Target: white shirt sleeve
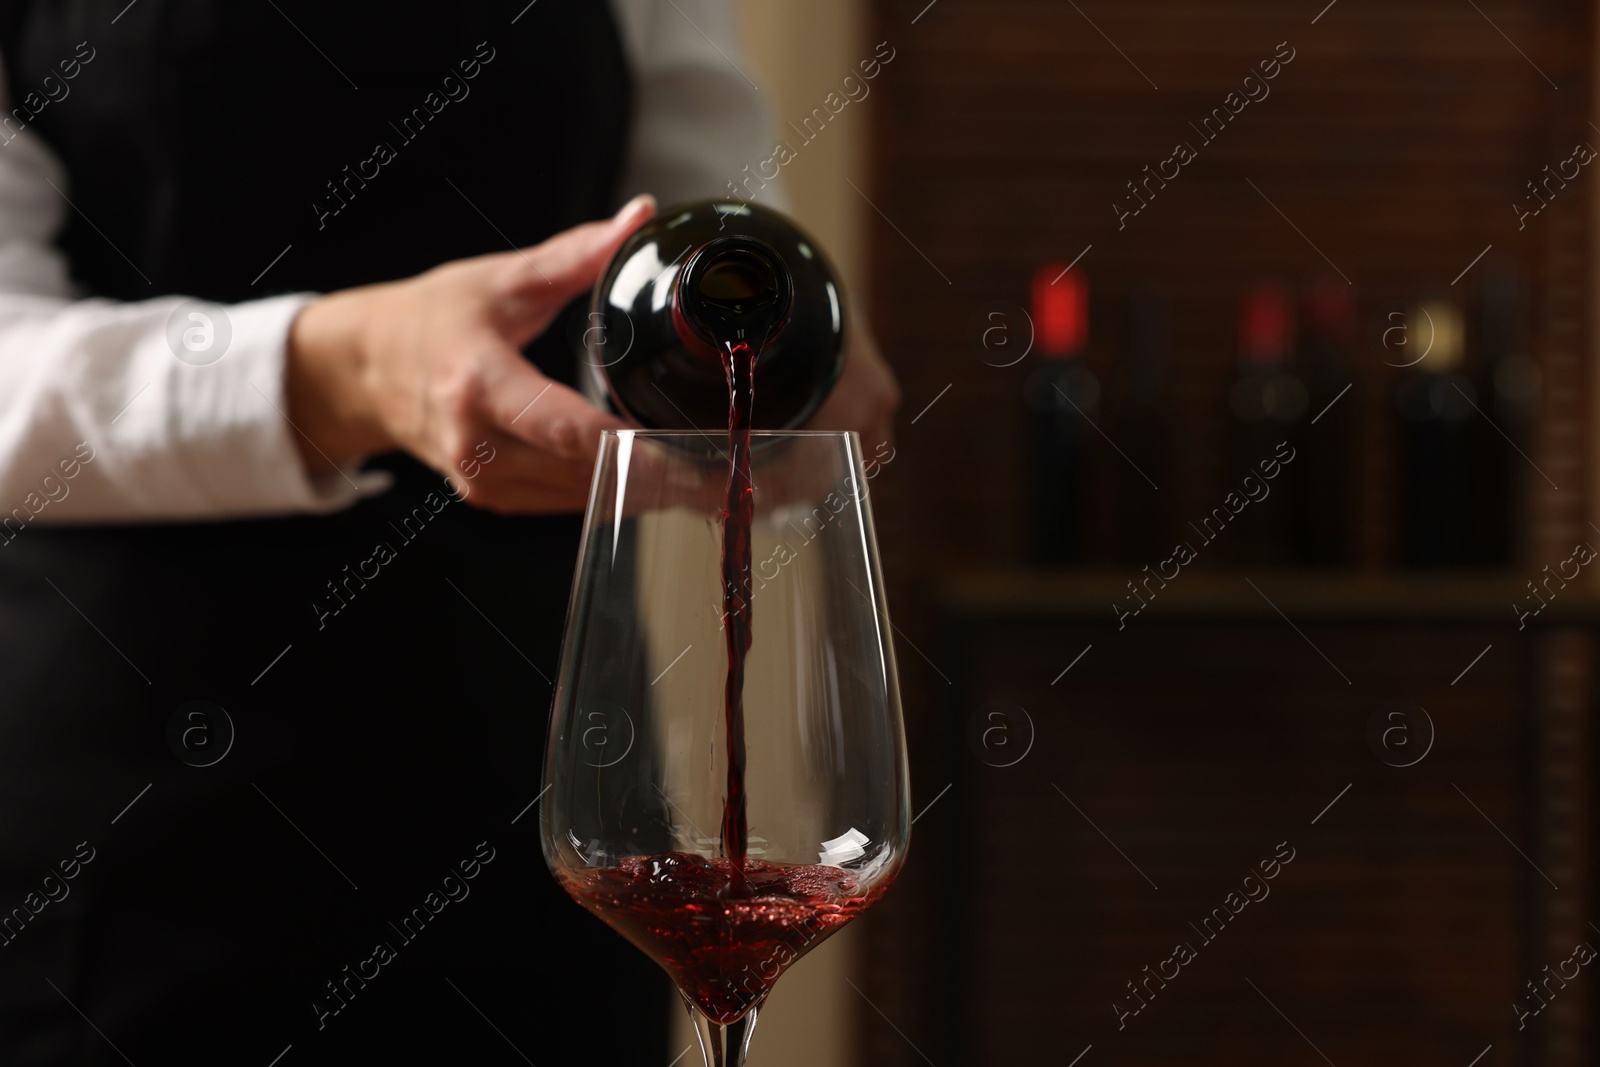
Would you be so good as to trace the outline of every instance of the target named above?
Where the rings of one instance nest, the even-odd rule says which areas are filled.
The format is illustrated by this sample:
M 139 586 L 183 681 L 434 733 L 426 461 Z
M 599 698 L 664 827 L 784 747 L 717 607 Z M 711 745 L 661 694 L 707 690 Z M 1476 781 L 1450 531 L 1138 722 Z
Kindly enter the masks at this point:
M 774 123 L 738 42 L 729 0 L 611 0 L 634 79 L 633 128 L 619 201 L 644 192 L 653 193 L 664 207 L 678 201 L 731 196 L 730 182 L 743 198 L 784 210 L 789 208 L 779 180 L 743 185 L 749 176 L 745 170 L 770 157 L 776 143 Z
M 310 295 L 283 296 L 224 307 L 194 304 L 176 295 L 129 303 L 74 298 L 66 264 L 50 243 L 64 221 L 70 190 L 61 165 L 41 140 L 26 128 L 0 147 L 0 535 L 1 546 L 31 522 L 151 521 L 335 510 L 387 485 L 385 476 L 342 469 L 311 480 L 299 458 L 284 396 L 284 363 L 288 326 Z M 210 319 L 208 345 L 205 320 L 188 318 L 191 309 Z

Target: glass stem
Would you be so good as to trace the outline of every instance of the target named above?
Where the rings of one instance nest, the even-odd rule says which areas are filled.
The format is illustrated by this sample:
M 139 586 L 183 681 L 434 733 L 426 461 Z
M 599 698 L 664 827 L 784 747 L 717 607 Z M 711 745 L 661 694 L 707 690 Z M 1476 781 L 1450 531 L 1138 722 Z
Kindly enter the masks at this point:
M 706 1067 L 743 1067 L 759 1009 L 759 1005 L 752 1008 L 738 1020 L 725 1026 L 711 1020 L 693 1006 L 689 1008 Z

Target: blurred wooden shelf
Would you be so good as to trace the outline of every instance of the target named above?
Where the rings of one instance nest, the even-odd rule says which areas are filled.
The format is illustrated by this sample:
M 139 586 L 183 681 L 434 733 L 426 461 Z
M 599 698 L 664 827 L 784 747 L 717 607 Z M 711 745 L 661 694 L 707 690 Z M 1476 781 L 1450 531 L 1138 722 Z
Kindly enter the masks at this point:
M 1180 574 L 1161 588 L 1158 581 L 1143 620 L 1240 619 L 1276 617 L 1279 611 L 1293 618 L 1320 618 L 1341 621 L 1460 621 L 1502 623 L 1518 621 L 1511 604 L 1534 605 L 1526 583 L 1539 575 L 1508 571 L 1481 572 L 1391 573 L 1244 569 Z M 1017 618 L 1114 621 L 1112 605 L 1135 606 L 1126 583 L 1144 575 L 1132 567 L 1125 570 L 1103 570 L 1002 568 L 962 571 L 948 576 L 937 589 L 935 601 L 947 615 L 966 619 Z M 1558 590 L 1547 605 L 1528 625 L 1600 621 L 1600 593 L 1581 578 Z

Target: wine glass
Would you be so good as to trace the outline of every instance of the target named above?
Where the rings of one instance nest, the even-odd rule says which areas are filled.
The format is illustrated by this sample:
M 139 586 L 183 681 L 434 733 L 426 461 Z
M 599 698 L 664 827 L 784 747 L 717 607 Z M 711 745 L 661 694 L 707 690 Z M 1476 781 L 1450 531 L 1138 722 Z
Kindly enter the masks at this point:
M 586 517 L 553 702 L 540 830 L 546 863 L 569 894 L 658 963 L 671 976 L 693 1016 L 707 1067 L 743 1065 L 757 1013 L 781 972 L 884 894 L 904 862 L 910 830 L 908 774 L 896 671 L 859 440 L 854 433 L 756 432 L 750 462 L 754 501 L 747 580 L 729 599 L 738 615 L 725 619 L 722 559 L 729 466 L 726 441 L 695 431 L 615 431 L 603 435 Z M 742 685 L 728 685 L 731 642 L 725 624 L 750 627 Z M 743 698 L 742 739 L 729 720 L 726 686 Z M 739 797 L 742 777 L 746 859 L 736 861 Z

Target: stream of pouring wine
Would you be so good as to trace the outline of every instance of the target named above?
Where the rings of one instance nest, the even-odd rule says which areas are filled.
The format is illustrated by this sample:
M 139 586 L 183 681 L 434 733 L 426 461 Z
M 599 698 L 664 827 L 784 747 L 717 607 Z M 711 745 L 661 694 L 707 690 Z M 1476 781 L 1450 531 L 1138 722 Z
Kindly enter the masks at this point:
M 735 891 L 746 890 L 744 871 L 747 848 L 743 690 L 746 657 L 751 644 L 750 583 L 753 500 L 750 467 L 751 427 L 754 367 L 758 351 L 750 342 L 728 342 L 723 358 L 730 394 L 728 435 L 729 451 L 729 473 L 724 511 L 721 565 L 724 625 L 727 656 L 725 711 L 727 782 L 722 828 L 723 853 L 732 865 Z

